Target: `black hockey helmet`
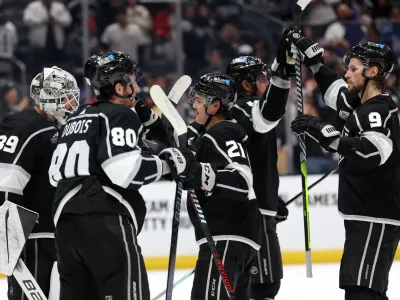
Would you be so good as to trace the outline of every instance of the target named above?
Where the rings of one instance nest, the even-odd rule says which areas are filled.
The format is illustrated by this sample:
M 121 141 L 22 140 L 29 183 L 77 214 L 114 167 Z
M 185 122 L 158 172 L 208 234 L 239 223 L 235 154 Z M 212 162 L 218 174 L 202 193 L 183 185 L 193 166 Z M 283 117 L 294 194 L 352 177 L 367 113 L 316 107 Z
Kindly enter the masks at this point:
M 195 100 L 195 94 L 197 93 L 201 94 L 205 96 L 206 100 L 205 106 L 209 106 L 213 100 L 217 98 L 221 100 L 223 106 L 226 106 L 235 99 L 235 80 L 231 76 L 218 72 L 214 73 L 209 73 L 202 76 L 201 77 L 194 87 L 190 89 L 188 101 L 193 104 Z
M 130 75 L 135 74 L 137 82 L 141 77 L 141 72 L 135 61 L 128 55 L 122 52 L 116 51 L 104 51 L 90 57 L 86 63 L 84 69 L 84 75 L 87 82 L 92 88 L 98 98 L 108 98 L 114 95 L 121 97 L 121 96 L 115 93 L 115 85 L 118 83 L 125 84 L 129 84 L 134 92 L 131 80 Z M 131 98 L 130 94 L 129 98 Z
M 343 57 L 343 61 L 342 63 L 344 70 L 348 71 L 348 66 L 350 62 L 351 58 L 355 57 L 360 59 L 364 66 L 363 75 L 373 62 L 380 66 L 379 72 L 385 80 L 389 76 L 393 69 L 395 61 L 395 56 L 393 52 L 387 45 L 371 42 L 366 41 L 362 41 L 356 45 Z
M 265 74 L 270 81 L 271 76 L 271 72 L 268 68 L 266 64 L 260 59 L 252 56 L 241 56 L 232 60 L 227 69 L 227 74 L 233 77 L 239 85 L 243 80 L 246 80 L 255 85 L 258 74 Z

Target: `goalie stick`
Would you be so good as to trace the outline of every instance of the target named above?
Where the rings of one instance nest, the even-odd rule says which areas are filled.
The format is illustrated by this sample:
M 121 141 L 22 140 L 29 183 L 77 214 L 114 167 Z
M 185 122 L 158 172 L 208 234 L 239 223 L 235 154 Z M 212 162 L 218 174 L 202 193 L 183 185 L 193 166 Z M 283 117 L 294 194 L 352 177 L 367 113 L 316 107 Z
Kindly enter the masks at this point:
M 196 214 L 212 254 L 214 262 L 217 268 L 226 289 L 229 299 L 235 299 L 233 287 L 229 279 L 222 261 L 222 258 L 215 246 L 215 242 L 214 242 L 206 220 L 196 194 L 193 190 L 189 189 L 188 191 L 190 199 L 196 212 Z M 159 86 L 156 85 L 151 87 L 150 94 L 154 102 L 160 110 L 169 121 L 177 133 L 179 137 L 186 137 L 187 126 L 164 92 Z M 186 144 L 182 140 L 181 146 Z
M 300 156 L 300 166 L 302 182 L 303 207 L 304 227 L 305 242 L 306 262 L 306 273 L 308 278 L 312 277 L 311 243 L 310 230 L 309 207 L 307 173 L 306 150 L 306 145 L 305 134 L 299 136 Z M 301 56 L 299 50 L 298 53 L 295 66 L 296 76 L 296 87 L 297 97 L 298 111 L 299 115 L 303 115 L 303 102 L 302 85 L 301 62 Z M 294 9 L 294 23 L 295 31 L 298 32 L 300 31 L 300 22 L 302 14 L 305 9 L 312 0 L 299 0 L 296 5 Z
M 172 223 L 170 250 L 168 266 L 166 296 L 166 300 L 171 300 L 172 298 L 174 276 L 175 270 L 177 247 L 180 218 L 181 203 L 183 186 L 181 181 L 177 181 L 176 186 L 174 205 L 174 211 Z M 174 103 L 177 104 L 185 92 L 189 87 L 191 83 L 191 78 L 185 74 L 184 76 L 180 77 L 169 92 L 168 99 Z M 186 124 L 179 123 L 179 127 L 176 131 L 177 136 L 177 141 L 175 141 L 174 137 L 169 137 L 168 140 L 170 146 L 178 146 L 184 144 L 186 139 Z M 150 90 L 150 94 L 154 101 L 152 90 Z M 170 123 L 165 125 L 170 127 Z M 163 112 L 162 108 L 160 107 L 161 112 Z M 166 128 L 167 132 L 168 128 Z

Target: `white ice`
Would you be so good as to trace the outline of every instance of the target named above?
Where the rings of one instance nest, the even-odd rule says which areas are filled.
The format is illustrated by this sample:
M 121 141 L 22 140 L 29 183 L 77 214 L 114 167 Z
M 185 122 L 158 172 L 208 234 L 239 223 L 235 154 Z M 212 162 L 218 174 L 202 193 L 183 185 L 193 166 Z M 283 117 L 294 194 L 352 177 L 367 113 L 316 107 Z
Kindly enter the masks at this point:
M 335 300 L 344 299 L 344 292 L 338 288 L 338 280 L 339 264 L 313 264 L 313 279 L 306 278 L 306 271 L 305 266 L 301 265 L 297 266 L 284 266 L 284 277 L 279 295 L 275 298 L 278 300 Z M 398 282 L 400 278 L 400 262 L 398 261 L 393 264 L 390 276 L 388 295 L 390 300 L 400 300 L 400 286 Z M 148 273 L 151 292 L 152 297 L 155 297 L 157 294 L 165 289 L 167 275 L 166 271 L 153 271 Z M 173 300 L 189 300 L 193 276 L 183 282 L 174 289 Z M 0 280 L 0 300 L 6 299 L 6 280 Z M 190 272 L 190 270 L 177 270 L 175 273 L 176 280 Z M 160 298 L 165 300 L 165 297 Z

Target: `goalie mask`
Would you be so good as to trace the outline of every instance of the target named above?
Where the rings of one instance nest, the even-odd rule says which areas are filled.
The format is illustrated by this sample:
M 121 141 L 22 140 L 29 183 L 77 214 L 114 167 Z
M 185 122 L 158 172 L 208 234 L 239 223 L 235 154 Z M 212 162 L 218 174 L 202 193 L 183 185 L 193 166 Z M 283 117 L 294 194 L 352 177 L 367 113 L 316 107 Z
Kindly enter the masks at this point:
M 30 94 L 39 108 L 55 118 L 64 125 L 66 118 L 79 106 L 80 89 L 79 89 L 75 78 L 69 73 L 57 67 L 53 66 L 52 68 L 44 68 L 42 73 L 38 73 L 32 81 L 30 88 Z

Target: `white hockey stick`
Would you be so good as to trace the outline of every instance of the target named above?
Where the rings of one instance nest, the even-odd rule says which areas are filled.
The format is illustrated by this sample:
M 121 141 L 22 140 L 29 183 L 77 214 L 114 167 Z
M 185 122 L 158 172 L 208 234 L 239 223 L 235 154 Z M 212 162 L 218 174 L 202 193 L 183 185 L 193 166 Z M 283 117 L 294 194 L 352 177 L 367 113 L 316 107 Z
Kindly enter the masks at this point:
M 171 102 L 169 97 L 165 95 L 165 93 L 159 85 L 153 85 L 150 89 L 150 94 L 153 101 L 163 114 L 169 121 L 175 130 L 178 136 L 187 133 L 187 126 L 186 124 L 180 115 Z
M 168 97 L 173 103 L 178 104 L 179 101 L 183 95 L 190 86 L 192 81 L 191 77 L 187 75 L 184 75 L 179 78 L 171 89 L 168 95 Z
M 185 123 L 174 107 L 170 100 L 174 99 L 179 100 L 185 91 L 175 84 L 175 89 L 172 95 L 172 99 L 166 96 L 160 86 L 156 85 L 151 87 L 150 94 L 154 102 L 174 129 L 174 134 L 178 135 L 173 140 L 170 136 L 170 146 L 184 146 L 186 142 L 186 134 L 187 128 Z M 172 223 L 170 250 L 169 256 L 168 271 L 166 293 L 166 300 L 172 300 L 173 287 L 176 260 L 178 237 L 180 221 L 181 202 L 182 196 L 183 185 L 182 181 L 177 181 L 174 204 L 174 213 Z

